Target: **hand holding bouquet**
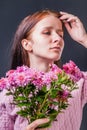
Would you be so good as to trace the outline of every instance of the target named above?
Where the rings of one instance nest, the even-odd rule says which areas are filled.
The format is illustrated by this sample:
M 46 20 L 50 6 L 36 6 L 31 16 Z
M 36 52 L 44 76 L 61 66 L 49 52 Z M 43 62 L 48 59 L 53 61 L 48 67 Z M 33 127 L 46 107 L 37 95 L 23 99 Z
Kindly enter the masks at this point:
M 77 78 L 75 79 L 76 78 L 72 78 L 76 76 L 72 76 L 71 69 L 69 75 L 69 65 L 71 64 L 72 67 L 71 68 L 77 72 L 76 70 L 79 70 L 78 72 L 80 73 L 80 70 L 77 68 L 73 62 L 70 62 L 65 65 L 63 70 L 59 68 L 55 65 L 54 64 L 50 67 L 50 71 L 46 73 L 38 71 L 34 69 L 32 69 L 26 66 L 17 67 L 17 69 L 15 70 L 11 70 L 6 73 L 6 77 L 0 79 L 0 88 L 3 89 L 7 89 L 8 91 L 7 96 L 12 95 L 13 97 L 13 104 L 15 104 L 19 109 L 20 110 L 16 113 L 23 117 L 27 119 L 29 123 L 30 123 L 36 120 L 37 119 L 44 118 L 48 118 L 51 120 L 47 123 L 39 126 L 39 128 L 44 128 L 50 126 L 51 122 L 55 120 L 58 114 L 68 107 L 69 103 L 68 104 L 68 99 L 72 97 L 72 91 L 77 88 L 76 83 Z

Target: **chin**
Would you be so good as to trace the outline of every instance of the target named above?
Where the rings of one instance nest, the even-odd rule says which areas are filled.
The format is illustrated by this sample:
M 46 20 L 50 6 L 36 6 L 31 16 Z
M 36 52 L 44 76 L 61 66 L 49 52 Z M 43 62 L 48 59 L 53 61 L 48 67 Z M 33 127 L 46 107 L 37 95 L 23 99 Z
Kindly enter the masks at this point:
M 60 60 L 59 56 L 58 58 L 53 58 L 52 61 L 55 61 L 53 62 Z
M 58 55 L 54 57 L 55 62 L 56 61 L 60 60 L 60 55 L 59 57 Z
M 53 55 L 53 58 L 55 61 L 58 60 L 56 61 L 60 60 L 61 56 L 61 54 L 57 54 L 59 53 Z
M 56 61 L 60 60 L 61 57 L 62 56 L 57 54 L 53 54 L 49 56 L 51 57 L 47 58 L 52 61 Z

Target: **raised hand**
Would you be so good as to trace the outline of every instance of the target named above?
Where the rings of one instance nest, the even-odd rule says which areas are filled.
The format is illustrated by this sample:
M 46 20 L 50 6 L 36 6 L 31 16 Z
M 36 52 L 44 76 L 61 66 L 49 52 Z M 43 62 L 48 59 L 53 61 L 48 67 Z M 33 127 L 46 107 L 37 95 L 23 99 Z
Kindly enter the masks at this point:
M 85 29 L 81 21 L 78 17 L 68 13 L 64 12 L 60 12 L 61 16 L 60 19 L 63 21 L 66 28 L 68 32 L 72 39 L 76 41 L 86 47 L 87 47 L 87 34 Z

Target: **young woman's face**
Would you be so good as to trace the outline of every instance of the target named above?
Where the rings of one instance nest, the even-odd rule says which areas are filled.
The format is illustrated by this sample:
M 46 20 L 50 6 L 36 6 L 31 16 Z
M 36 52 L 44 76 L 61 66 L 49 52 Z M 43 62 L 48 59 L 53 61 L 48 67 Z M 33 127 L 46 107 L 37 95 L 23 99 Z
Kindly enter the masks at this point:
M 60 20 L 56 17 L 49 15 L 47 16 L 38 22 L 33 29 L 32 33 L 31 34 L 32 51 L 32 53 L 34 54 L 32 55 L 38 58 L 45 59 L 49 61 L 55 61 L 60 59 L 64 46 L 63 33 L 62 24 Z

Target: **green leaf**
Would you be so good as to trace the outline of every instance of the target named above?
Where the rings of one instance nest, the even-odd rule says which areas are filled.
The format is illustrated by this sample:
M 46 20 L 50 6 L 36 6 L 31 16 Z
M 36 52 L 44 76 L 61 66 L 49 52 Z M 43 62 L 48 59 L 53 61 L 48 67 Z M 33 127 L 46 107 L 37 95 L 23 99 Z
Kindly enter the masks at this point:
M 47 87 L 45 86 L 43 86 L 41 90 L 45 93 L 47 92 Z
M 56 117 L 57 117 L 58 113 L 59 112 L 53 109 L 51 109 L 49 113 L 49 117 L 52 122 Z
M 38 119 L 43 118 L 47 117 L 46 116 L 46 114 L 44 113 L 39 113 L 38 115 Z
M 26 117 L 28 116 L 28 113 L 26 111 L 22 110 L 18 111 L 17 114 L 21 116 Z
M 20 107 L 26 106 L 30 106 L 30 104 L 26 102 L 20 102 L 16 105 Z
M 19 96 L 14 100 L 21 101 L 27 100 L 27 98 L 23 96 Z

